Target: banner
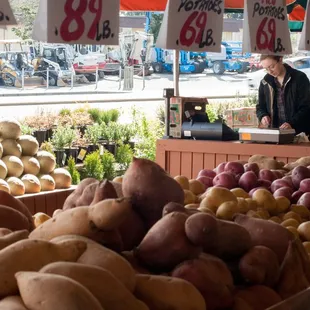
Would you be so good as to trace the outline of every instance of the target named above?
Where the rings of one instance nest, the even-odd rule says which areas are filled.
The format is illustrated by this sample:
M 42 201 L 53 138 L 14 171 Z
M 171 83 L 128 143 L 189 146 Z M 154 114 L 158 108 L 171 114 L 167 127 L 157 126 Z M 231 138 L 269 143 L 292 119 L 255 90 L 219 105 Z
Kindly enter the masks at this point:
M 14 25 L 18 24 L 17 23 L 14 15 L 8 0 L 1 0 L 0 3 L 0 27 L 3 28 L 3 26 Z
M 300 40 L 298 49 L 301 50 L 310 50 L 310 28 L 309 30 L 310 22 L 310 7 L 309 5 L 310 1 L 308 1 L 307 6 L 305 18 Z

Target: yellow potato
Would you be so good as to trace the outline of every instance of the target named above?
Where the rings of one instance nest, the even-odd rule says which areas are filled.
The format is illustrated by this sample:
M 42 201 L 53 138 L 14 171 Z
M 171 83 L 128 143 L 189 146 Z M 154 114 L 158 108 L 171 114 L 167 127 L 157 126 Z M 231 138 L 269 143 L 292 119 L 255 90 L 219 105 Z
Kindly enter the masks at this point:
M 247 198 L 245 199 L 248 205 L 250 211 L 251 210 L 255 210 L 253 211 L 257 210 L 258 206 L 257 202 L 251 198 Z
M 239 213 L 239 209 L 238 205 L 239 204 L 234 201 L 229 201 L 221 204 L 218 208 L 216 212 L 216 217 L 223 220 L 227 220 L 232 221 L 234 215 Z
M 285 227 L 292 233 L 293 233 L 294 237 L 299 239 L 299 234 L 297 228 L 291 226 L 287 226 L 289 227 Z
M 302 222 L 302 220 L 299 214 L 296 213 L 292 211 L 290 211 L 283 216 L 283 220 L 289 219 L 293 218 L 294 219 L 300 223 Z
M 179 183 L 182 188 L 182 189 L 187 190 L 189 190 L 190 189 L 189 184 L 189 179 L 185 176 L 178 175 L 180 176 L 176 176 L 174 179 Z
M 308 241 L 304 242 L 303 241 L 303 245 L 309 255 L 310 253 L 310 242 Z
M 117 176 L 119 177 L 115 177 L 113 180 L 113 182 L 120 183 L 124 182 L 123 181 L 123 177 L 121 176 Z
M 290 202 L 288 198 L 281 196 L 282 197 L 278 197 L 274 198 L 276 199 L 276 207 L 278 215 L 280 213 L 286 212 L 289 208 L 290 206 Z
M 310 218 L 310 211 L 307 209 L 308 208 L 302 205 L 293 205 L 295 204 L 291 205 L 290 210 L 291 211 L 295 212 L 295 213 L 299 214 L 302 219 L 306 219 L 309 220 Z
M 265 219 L 266 219 L 266 220 L 270 218 L 270 214 L 269 213 L 266 209 L 260 208 L 258 208 L 256 212 L 256 214 L 260 216 L 260 218 Z
M 257 212 L 253 210 L 249 210 L 246 215 L 250 217 L 257 218 L 261 218 L 259 219 L 263 218 L 258 214 L 257 213 Z
M 269 221 L 272 221 L 279 224 L 283 221 L 279 218 L 280 217 L 274 216 L 270 218 L 269 217 Z
M 195 203 L 193 203 L 185 205 L 185 208 L 188 209 L 198 209 L 199 208 L 199 204 Z
M 241 188 L 233 188 L 235 189 L 231 189 L 231 191 L 237 198 L 240 197 L 246 199 L 246 198 L 250 198 L 249 194 L 246 192 Z
M 300 224 L 299 222 L 292 218 L 288 219 L 287 219 L 282 222 L 281 225 L 285 227 L 290 227 L 288 226 L 295 227 L 296 229 L 298 228 Z
M 258 207 L 266 210 L 272 215 L 276 215 L 277 213 L 277 204 L 275 199 L 271 193 L 268 190 L 264 189 L 259 189 L 255 191 L 252 197 L 258 204 Z
M 303 223 L 299 225 L 298 230 L 298 232 L 302 240 L 306 241 L 310 241 L 310 221 Z
M 249 211 L 249 207 L 247 201 L 246 202 L 245 198 L 237 197 L 238 203 L 239 213 L 245 214 Z
M 33 216 L 34 222 L 36 228 L 43 224 L 43 223 L 51 218 L 51 217 L 44 213 L 40 212 L 38 213 L 37 213 Z
M 212 187 L 206 194 L 202 201 L 201 202 L 200 207 L 205 208 L 211 209 L 215 213 L 217 209 L 222 203 L 229 201 L 235 201 L 237 204 L 237 199 L 233 193 L 229 190 L 225 188 L 216 187 Z
M 198 195 L 203 194 L 206 190 L 206 188 L 204 184 L 198 180 L 197 180 L 194 179 L 189 181 L 189 190 L 196 195 Z
M 196 197 L 192 192 L 188 190 L 184 190 L 184 205 L 186 205 L 190 204 L 195 203 L 197 198 Z
M 212 215 L 215 216 L 215 211 L 214 213 L 211 209 L 205 208 L 203 208 L 199 207 L 198 210 L 204 213 L 207 213 Z

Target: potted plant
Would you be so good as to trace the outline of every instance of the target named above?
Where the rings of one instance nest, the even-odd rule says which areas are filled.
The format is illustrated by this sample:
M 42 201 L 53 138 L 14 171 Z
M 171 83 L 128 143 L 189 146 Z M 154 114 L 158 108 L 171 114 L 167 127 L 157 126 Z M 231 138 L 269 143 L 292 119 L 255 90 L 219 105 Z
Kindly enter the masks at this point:
M 105 151 L 104 150 L 103 155 L 100 156 L 101 162 L 103 169 L 103 178 L 106 179 L 111 180 L 116 176 L 115 169 L 115 159 L 113 153 L 112 155 L 109 151 Z
M 77 160 L 78 152 L 80 150 L 76 147 L 73 147 L 73 143 L 78 139 L 79 135 L 77 130 L 66 126 L 65 137 L 66 145 L 65 151 L 67 159 L 72 156 L 76 163 Z M 66 165 L 68 161 L 66 159 Z
M 127 144 L 121 143 L 117 148 L 115 157 L 116 163 L 117 163 L 119 168 L 118 171 L 121 175 L 122 174 L 127 170 L 129 166 L 132 161 L 134 154 L 132 149 L 129 144 Z
M 21 126 L 21 131 L 22 135 L 33 135 L 34 129 L 35 128 L 32 128 L 26 124 L 22 123 Z
M 77 169 L 75 161 L 73 157 L 69 157 L 68 162 L 68 170 L 72 178 L 72 184 L 74 185 L 78 185 L 80 182 L 80 174 Z
M 106 132 L 107 142 L 104 146 L 106 150 L 107 150 L 114 155 L 115 155 L 116 151 L 116 145 L 121 139 L 121 129 L 120 125 L 114 122 L 110 122 L 108 126 L 105 128 L 107 128 Z
M 65 165 L 66 157 L 65 151 L 65 147 L 67 143 L 66 138 L 66 127 L 62 126 L 58 126 L 56 130 L 53 132 L 53 136 L 51 140 L 52 146 L 53 144 L 54 151 L 56 158 L 56 163 L 61 167 L 63 167 Z
M 100 138 L 102 134 L 102 129 L 100 125 L 99 124 L 95 124 L 93 125 L 87 126 L 87 128 L 84 136 L 88 143 L 89 143 L 88 150 L 89 153 L 93 152 L 99 149 L 99 147 L 98 143 Z
M 81 109 L 77 109 L 72 112 L 72 117 L 74 122 L 74 126 L 80 131 L 82 137 L 83 137 L 87 128 L 87 126 L 92 124 L 93 122 L 89 114 L 86 109 L 80 108 Z
M 129 124 L 125 124 L 120 127 L 121 135 L 121 139 L 124 144 L 129 144 L 132 149 L 134 149 L 134 147 L 135 143 L 131 140 L 135 137 L 135 131 L 133 125 Z
M 83 179 L 86 178 L 94 178 L 101 181 L 103 178 L 103 167 L 100 156 L 99 150 L 94 152 L 87 155 L 86 156 L 84 162 L 84 167 L 82 171 L 82 175 Z

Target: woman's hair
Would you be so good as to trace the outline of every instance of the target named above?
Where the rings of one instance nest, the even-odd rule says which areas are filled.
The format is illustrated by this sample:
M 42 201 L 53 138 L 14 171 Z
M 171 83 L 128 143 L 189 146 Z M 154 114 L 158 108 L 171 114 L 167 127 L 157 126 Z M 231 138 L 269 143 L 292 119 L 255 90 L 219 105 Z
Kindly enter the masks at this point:
M 261 55 L 260 60 L 261 61 L 262 61 L 268 58 L 275 60 L 278 62 L 283 58 L 282 56 L 270 55 Z

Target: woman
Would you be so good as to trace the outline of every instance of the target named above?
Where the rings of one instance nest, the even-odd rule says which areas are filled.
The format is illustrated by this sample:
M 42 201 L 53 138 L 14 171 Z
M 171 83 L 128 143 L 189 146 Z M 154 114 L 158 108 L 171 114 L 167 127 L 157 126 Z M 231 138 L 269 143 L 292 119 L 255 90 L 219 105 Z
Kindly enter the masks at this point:
M 308 78 L 303 72 L 293 69 L 288 65 L 283 63 L 283 57 L 279 56 L 266 55 L 262 55 L 260 59 L 262 67 L 268 72 L 260 83 L 258 103 L 256 107 L 257 116 L 263 127 L 286 129 L 295 129 L 296 133 L 305 132 L 308 136 L 310 133 L 310 84 Z

